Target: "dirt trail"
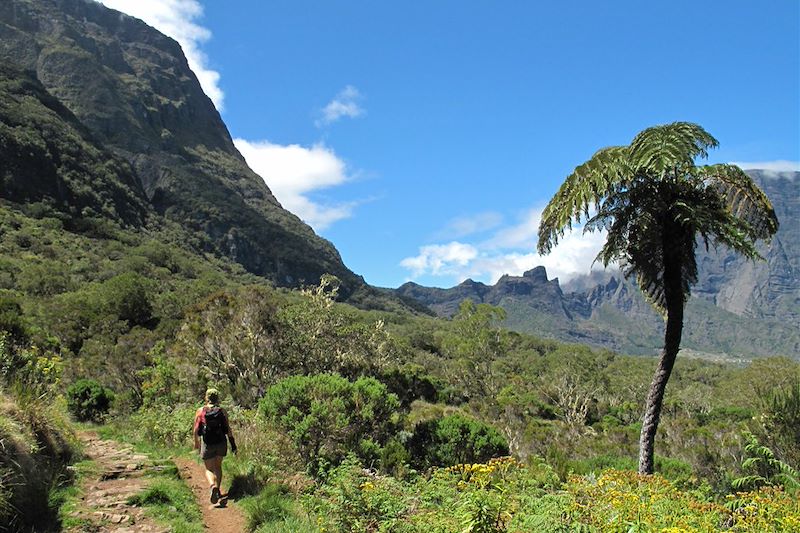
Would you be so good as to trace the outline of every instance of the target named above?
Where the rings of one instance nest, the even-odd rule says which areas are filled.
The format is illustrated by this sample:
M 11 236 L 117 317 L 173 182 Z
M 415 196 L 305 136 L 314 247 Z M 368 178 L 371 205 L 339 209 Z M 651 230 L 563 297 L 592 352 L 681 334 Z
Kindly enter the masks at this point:
M 246 521 L 240 509 L 231 505 L 231 501 L 224 492 L 218 504 L 211 504 L 209 498 L 210 494 L 204 466 L 192 460 L 185 458 L 176 458 L 175 462 L 178 467 L 182 479 L 186 481 L 192 489 L 203 513 L 203 523 L 208 530 L 217 533 L 242 533 L 246 531 Z
M 99 467 L 97 475 L 85 480 L 82 487 L 84 495 L 79 510 L 75 512 L 74 516 L 90 522 L 92 532 L 141 533 L 168 533 L 169 529 L 157 524 L 147 516 L 142 508 L 129 505 L 126 501 L 131 497 L 140 493 L 148 486 L 151 480 L 144 475 L 162 467 L 153 464 L 146 455 L 136 454 L 130 446 L 114 441 L 100 439 L 95 432 L 83 432 L 78 435 L 84 443 L 87 456 Z M 88 531 L 84 526 L 71 531 Z
M 130 446 L 116 441 L 100 439 L 95 432 L 83 432 L 78 435 L 85 445 L 85 453 L 98 467 L 97 475 L 87 478 L 82 485 L 84 495 L 78 510 L 73 515 L 90 523 L 72 530 L 71 533 L 90 531 L 94 533 L 169 533 L 170 528 L 158 524 L 145 514 L 145 509 L 127 504 L 128 499 L 146 489 L 151 480 L 146 474 L 163 469 L 163 465 L 155 465 L 148 456 L 135 453 Z M 176 458 L 175 462 L 179 469 L 181 478 L 192 488 L 203 514 L 204 527 L 215 533 L 245 533 L 246 522 L 239 508 L 228 506 L 227 498 L 216 505 L 211 505 L 203 466 L 186 458 Z

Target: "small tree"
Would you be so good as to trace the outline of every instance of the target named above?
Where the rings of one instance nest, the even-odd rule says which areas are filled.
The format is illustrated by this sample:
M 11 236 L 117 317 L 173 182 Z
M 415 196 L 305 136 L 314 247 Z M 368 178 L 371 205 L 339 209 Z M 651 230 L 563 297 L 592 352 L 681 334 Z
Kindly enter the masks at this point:
M 485 304 L 476 304 L 467 298 L 460 305 L 457 314 L 453 317 L 452 330 L 442 341 L 442 351 L 453 361 L 449 364 L 451 376 L 465 391 L 471 399 L 477 397 L 492 398 L 499 392 L 500 384 L 493 366 L 494 362 L 508 350 L 508 343 L 503 331 L 496 324 L 506 318 L 505 311 L 501 308 Z

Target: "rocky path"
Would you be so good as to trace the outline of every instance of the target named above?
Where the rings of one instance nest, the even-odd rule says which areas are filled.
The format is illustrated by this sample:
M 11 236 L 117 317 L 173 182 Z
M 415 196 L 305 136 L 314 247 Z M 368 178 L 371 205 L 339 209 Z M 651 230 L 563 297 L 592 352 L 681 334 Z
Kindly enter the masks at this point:
M 157 523 L 145 513 L 144 509 L 127 503 L 130 498 L 143 492 L 152 480 L 146 474 L 155 472 L 165 467 L 153 463 L 148 456 L 135 453 L 131 446 L 112 440 L 103 440 L 92 432 L 84 432 L 79 435 L 84 444 L 86 455 L 97 465 L 96 474 L 86 478 L 81 486 L 83 495 L 74 517 L 82 520 L 83 525 L 70 531 L 70 533 L 88 532 L 99 533 L 113 532 L 118 533 L 168 533 L 171 529 Z M 202 510 L 204 527 L 216 533 L 241 533 L 245 531 L 246 522 L 240 510 L 230 505 L 226 498 L 216 505 L 210 505 L 203 466 L 186 458 L 180 458 L 175 461 L 179 468 L 180 475 L 192 489 Z
M 86 479 L 82 487 L 83 493 L 78 511 L 74 513 L 75 517 L 83 520 L 86 525 L 72 531 L 114 532 L 121 533 L 167 533 L 169 529 L 157 524 L 150 518 L 145 515 L 144 509 L 127 504 L 129 498 L 141 493 L 151 481 L 144 475 L 162 467 L 153 464 L 146 455 L 135 453 L 131 447 L 115 441 L 100 439 L 94 432 L 84 432 L 79 435 L 84 444 L 86 455 L 97 465 L 97 474 Z

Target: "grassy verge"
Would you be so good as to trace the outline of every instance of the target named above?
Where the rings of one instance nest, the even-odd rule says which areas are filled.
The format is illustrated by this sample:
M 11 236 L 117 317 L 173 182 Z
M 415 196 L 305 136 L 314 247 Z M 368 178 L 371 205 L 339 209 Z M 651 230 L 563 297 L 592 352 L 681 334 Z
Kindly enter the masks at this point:
M 26 393 L 21 388 L 13 394 L 5 394 L 0 383 L 0 531 L 49 531 L 58 529 L 58 500 L 53 498 L 59 487 L 67 486 L 71 482 L 72 474 L 67 465 L 74 460 L 76 446 L 68 423 L 59 405 Z
M 90 521 L 76 516 L 79 510 L 79 505 L 83 492 L 80 488 L 86 478 L 97 477 L 98 470 L 95 463 L 89 460 L 83 460 L 72 465 L 70 469 L 73 475 L 69 482 L 55 488 L 50 495 L 50 503 L 51 507 L 58 510 L 58 518 L 61 528 L 65 530 L 76 529 L 81 530 L 82 526 L 90 527 Z
M 316 530 L 316 522 L 305 512 L 300 504 L 288 491 L 285 486 L 272 484 L 262 488 L 257 494 L 244 498 L 239 502 L 246 514 L 248 529 L 256 533 L 303 533 Z
M 150 486 L 141 493 L 130 498 L 127 503 L 131 505 L 137 505 L 146 509 L 147 514 L 159 522 L 169 527 L 174 533 L 200 533 L 204 531 L 201 512 L 190 489 L 178 476 L 177 468 L 173 466 L 158 473 Z

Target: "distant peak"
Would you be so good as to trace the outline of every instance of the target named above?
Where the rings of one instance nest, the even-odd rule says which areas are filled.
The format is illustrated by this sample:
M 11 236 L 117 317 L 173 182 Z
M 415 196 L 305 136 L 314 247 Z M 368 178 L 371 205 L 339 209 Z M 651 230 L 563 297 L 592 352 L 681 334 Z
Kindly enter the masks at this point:
M 532 281 L 541 282 L 547 282 L 548 280 L 546 270 L 544 266 L 538 266 L 533 269 L 527 271 L 523 273 L 523 277 L 531 279 Z

